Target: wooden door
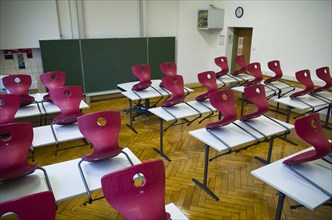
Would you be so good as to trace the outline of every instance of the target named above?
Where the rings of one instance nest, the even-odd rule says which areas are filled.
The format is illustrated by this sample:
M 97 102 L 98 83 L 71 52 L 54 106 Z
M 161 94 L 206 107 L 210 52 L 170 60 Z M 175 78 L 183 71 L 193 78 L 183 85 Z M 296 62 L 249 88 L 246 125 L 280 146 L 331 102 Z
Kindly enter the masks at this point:
M 239 69 L 238 65 L 234 63 L 234 57 L 241 54 L 245 56 L 246 62 L 249 63 L 250 59 L 251 46 L 252 36 L 252 28 L 234 28 L 233 47 L 232 57 L 231 64 L 231 72 L 233 72 L 235 70 Z

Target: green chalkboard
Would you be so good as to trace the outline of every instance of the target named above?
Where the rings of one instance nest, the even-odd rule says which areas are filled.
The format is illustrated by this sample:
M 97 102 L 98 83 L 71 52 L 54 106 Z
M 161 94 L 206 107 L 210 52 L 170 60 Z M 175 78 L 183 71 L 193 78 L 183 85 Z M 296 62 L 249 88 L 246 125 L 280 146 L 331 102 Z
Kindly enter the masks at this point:
M 127 82 L 133 79 L 131 69 L 132 66 L 138 64 L 147 63 L 147 38 L 115 38 L 113 39 L 86 39 L 82 40 L 82 52 L 84 72 L 84 77 L 86 93 L 117 89 L 117 84 Z
M 43 66 L 43 72 L 54 71 L 64 71 L 66 74 L 66 80 L 65 85 L 75 85 L 83 87 L 83 81 L 81 61 L 80 57 L 79 40 L 41 40 L 39 41 Z
M 165 76 L 162 72 L 161 72 L 159 67 L 160 63 L 169 62 L 175 62 L 175 37 L 149 37 L 148 40 L 148 54 L 149 59 L 148 61 L 151 67 L 151 78 L 154 79 L 160 79 Z

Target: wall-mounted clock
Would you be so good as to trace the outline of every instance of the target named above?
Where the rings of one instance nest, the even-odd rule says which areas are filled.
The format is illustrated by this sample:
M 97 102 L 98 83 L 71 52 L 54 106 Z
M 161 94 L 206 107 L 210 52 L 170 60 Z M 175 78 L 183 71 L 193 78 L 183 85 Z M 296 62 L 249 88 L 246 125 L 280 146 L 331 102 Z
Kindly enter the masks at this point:
M 243 16 L 244 10 L 242 7 L 237 7 L 235 10 L 235 14 L 237 18 L 241 18 Z

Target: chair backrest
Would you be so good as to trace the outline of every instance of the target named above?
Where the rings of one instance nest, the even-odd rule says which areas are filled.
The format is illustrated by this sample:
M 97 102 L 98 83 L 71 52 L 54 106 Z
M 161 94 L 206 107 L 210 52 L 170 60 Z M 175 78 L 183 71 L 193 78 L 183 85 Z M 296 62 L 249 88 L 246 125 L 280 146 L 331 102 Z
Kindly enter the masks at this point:
M 261 66 L 260 63 L 256 62 L 254 62 L 247 65 L 247 69 L 254 77 L 254 79 L 248 81 L 243 85 L 246 86 L 246 87 L 252 85 L 259 83 L 263 80 L 263 75 L 261 70 Z
M 275 75 L 266 79 L 264 82 L 266 84 L 270 83 L 274 81 L 280 80 L 282 78 L 283 74 L 282 69 L 281 71 L 280 61 L 278 60 L 275 60 L 268 62 L 268 68 L 273 72 L 274 72 Z
M 43 100 L 46 101 L 51 101 L 50 96 L 50 94 L 49 94 L 54 88 L 58 88 L 64 86 L 66 79 L 66 77 L 65 72 L 57 71 L 49 71 L 51 72 L 46 72 L 41 74 L 40 76 L 40 80 L 43 85 L 49 90 L 48 94 L 44 96 Z
M 0 116 L 1 114 L 0 121 L 0 125 L 14 122 L 15 115 L 18 110 L 20 106 L 20 102 L 19 97 L 18 95 L 10 94 L 0 94 Z
M 216 81 L 216 75 L 214 71 L 206 71 L 198 74 L 198 79 L 201 84 L 206 87 L 208 91 L 204 93 L 197 96 L 196 99 L 198 101 L 203 101 L 209 98 L 209 95 L 210 93 L 218 90 L 218 87 Z
M 34 100 L 34 98 L 28 94 L 30 88 L 32 83 L 32 79 L 30 75 L 26 74 L 14 74 L 2 78 L 2 81 L 5 88 L 12 94 L 19 95 L 20 100 L 20 104 L 21 106 L 25 106 L 31 104 Z
M 170 107 L 174 105 L 178 104 L 184 101 L 185 97 L 184 88 L 184 84 L 183 77 L 180 75 L 177 75 L 173 76 L 167 76 L 162 78 L 162 83 L 165 88 L 172 94 L 172 97 L 169 99 L 164 101 L 162 104 L 163 107 Z
M 265 89 L 264 85 L 259 84 L 255 84 L 244 88 L 244 93 L 245 99 L 256 106 L 256 111 L 254 112 L 243 115 L 240 119 L 243 120 L 247 120 L 255 118 L 260 116 L 267 112 L 269 109 L 269 104 L 266 97 Z
M 79 116 L 83 113 L 80 112 L 80 106 L 79 108 L 82 98 L 82 90 L 80 86 L 65 86 L 53 89 L 51 94 L 51 98 L 54 104 L 61 110 L 61 114 L 54 119 L 65 118 L 69 118 L 73 116 Z M 76 118 L 72 118 L 72 120 L 68 120 L 67 122 L 63 122 L 62 124 L 69 124 L 73 123 L 77 121 L 77 117 Z
M 31 122 L 17 122 L 15 123 L 8 123 L 0 126 L 0 181 L 8 180 L 27 175 L 33 172 L 36 169 L 33 167 L 29 167 L 27 160 L 27 154 L 29 150 L 32 143 L 33 137 L 33 130 Z
M 101 179 L 102 190 L 106 199 L 110 205 L 118 211 L 124 217 L 129 220 L 161 219 L 165 220 L 169 218 L 169 214 L 165 210 L 165 172 L 162 160 L 155 160 L 146 162 L 104 175 Z M 134 183 L 140 180 L 134 180 L 139 176 L 145 180 L 141 185 L 136 186 Z
M 93 145 L 94 149 L 93 153 L 84 158 L 89 161 L 91 157 L 94 160 L 98 160 L 107 159 L 115 156 L 119 154 L 122 150 L 118 144 L 118 138 L 121 127 L 121 117 L 118 111 L 107 110 L 105 111 L 96 112 L 83 115 L 78 118 L 78 126 L 80 131 L 87 140 Z M 94 156 L 97 155 L 97 157 Z
M 222 69 L 218 72 L 216 72 L 216 78 L 218 78 L 225 75 L 229 72 L 229 68 L 227 58 L 226 56 L 219 56 L 221 57 L 216 57 L 214 60 L 216 65 Z
M 282 162 L 284 163 L 307 162 L 322 158 L 329 154 L 332 146 L 327 137 L 324 133 L 321 125 L 319 113 L 314 113 L 297 119 L 296 119 L 294 123 L 295 130 L 298 136 L 305 141 L 314 147 L 316 149 L 309 151 L 305 152 L 290 158 Z
M 223 89 L 210 93 L 209 95 L 209 99 L 212 106 L 222 113 L 222 119 L 216 122 L 213 122 L 207 125 L 206 128 L 211 129 L 220 127 L 225 126 L 234 121 L 237 119 L 237 112 L 235 103 L 234 98 L 233 91 L 229 89 Z
M 295 73 L 296 78 L 298 82 L 304 85 L 305 87 L 303 90 L 296 92 L 290 95 L 291 98 L 294 98 L 305 95 L 313 91 L 314 89 L 314 85 L 312 79 L 311 80 L 310 70 L 306 69 L 304 70 L 302 70 Z
M 175 62 L 165 62 L 160 64 L 160 68 L 161 72 L 167 76 L 173 76 L 177 75 L 177 66 Z
M 132 66 L 132 72 L 140 81 L 139 83 L 135 84 L 132 88 L 132 90 L 139 91 L 143 90 L 147 88 L 152 84 L 150 76 L 151 74 L 150 65 L 148 64 L 137 64 L 139 65 Z
M 236 75 L 243 73 L 247 71 L 247 63 L 245 59 L 244 55 L 237 55 L 236 57 L 235 55 L 234 62 L 239 65 L 240 68 L 237 70 L 236 70 L 231 74 Z
M 332 88 L 332 76 L 331 78 L 329 67 L 323 67 L 316 69 L 316 73 L 317 77 L 325 82 L 325 85 L 321 87 L 314 89 L 314 92 L 319 92 Z
M 44 191 L 37 193 L 28 195 L 10 200 L 0 203 L 0 217 L 7 213 L 14 212 L 20 220 L 55 220 L 56 216 L 56 204 L 54 196 L 51 191 Z

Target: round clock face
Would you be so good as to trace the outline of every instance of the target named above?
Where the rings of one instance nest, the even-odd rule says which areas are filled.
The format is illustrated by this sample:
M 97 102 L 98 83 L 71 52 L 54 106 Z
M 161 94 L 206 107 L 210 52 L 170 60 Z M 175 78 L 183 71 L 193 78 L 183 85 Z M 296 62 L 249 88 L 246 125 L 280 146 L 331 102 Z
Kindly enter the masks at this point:
M 235 11 L 235 14 L 237 18 L 239 18 L 243 16 L 244 11 L 242 7 L 237 7 Z

